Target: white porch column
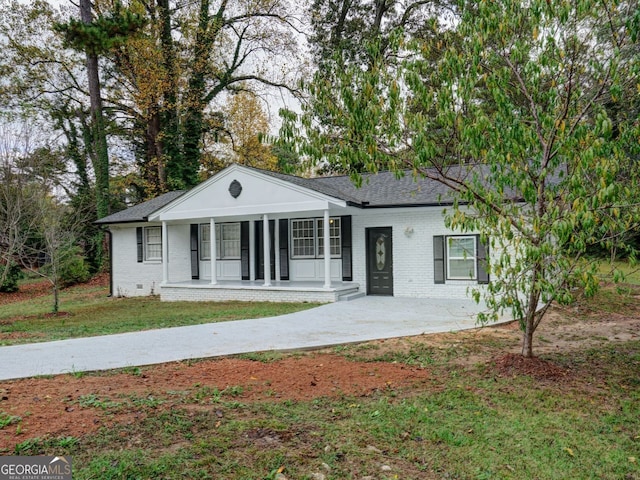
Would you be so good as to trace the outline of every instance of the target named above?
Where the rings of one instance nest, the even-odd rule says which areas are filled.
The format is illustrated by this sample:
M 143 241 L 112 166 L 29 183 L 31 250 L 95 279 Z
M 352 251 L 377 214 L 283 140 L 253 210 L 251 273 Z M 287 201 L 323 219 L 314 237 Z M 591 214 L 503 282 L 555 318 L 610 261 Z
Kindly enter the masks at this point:
M 255 243 L 255 222 L 252 220 L 250 220 L 249 225 L 249 251 L 250 249 L 249 257 L 249 261 L 250 281 L 256 281 L 256 274 L 254 256 L 256 252 Z
M 324 212 L 323 238 L 324 252 L 324 288 L 331 288 L 331 266 L 330 231 L 330 222 L 329 211 L 327 208 Z
M 217 244 L 215 228 L 215 220 L 212 216 L 210 219 L 210 262 L 211 276 L 210 285 L 216 285 L 217 283 L 216 254 L 217 256 L 216 246 Z
M 264 213 L 263 218 L 263 242 L 264 276 L 264 286 L 271 286 L 270 256 L 270 243 L 269 220 L 268 215 Z
M 275 229 L 274 233 L 274 237 L 275 269 L 275 279 L 277 283 L 281 280 L 280 261 L 280 249 L 279 226 L 279 219 L 276 219 L 274 227 Z
M 169 270 L 168 245 L 168 229 L 167 222 L 163 220 L 162 225 L 161 235 L 162 239 L 162 258 L 163 272 L 163 276 L 162 285 L 167 284 L 169 279 Z

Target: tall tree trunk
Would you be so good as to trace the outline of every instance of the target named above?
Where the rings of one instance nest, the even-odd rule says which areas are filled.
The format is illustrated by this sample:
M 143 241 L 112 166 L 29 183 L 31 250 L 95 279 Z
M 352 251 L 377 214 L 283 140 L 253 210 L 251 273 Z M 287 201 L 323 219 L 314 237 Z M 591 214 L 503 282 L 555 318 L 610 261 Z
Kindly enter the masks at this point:
M 147 190 L 152 190 L 148 193 L 154 194 L 165 193 L 167 189 L 165 168 L 164 161 L 163 143 L 161 140 L 161 120 L 159 111 L 152 113 L 147 121 L 146 142 L 147 150 L 146 155 L 147 159 L 146 166 L 147 171 L 144 177 L 151 183 Z
M 534 322 L 532 318 L 528 318 L 528 314 L 526 319 L 525 317 L 525 322 L 523 334 L 522 351 L 522 356 L 529 358 L 533 357 L 533 341 L 534 327 L 533 329 Z
M 161 25 L 160 37 L 163 54 L 163 60 L 168 82 L 166 90 L 163 92 L 164 108 L 161 114 L 161 146 L 163 157 L 159 159 L 162 167 L 160 183 L 167 189 L 167 164 L 182 164 L 183 160 L 181 139 L 177 105 L 178 87 L 175 54 L 175 48 L 171 32 L 171 13 L 169 7 L 169 0 L 157 0 Z
M 59 290 L 58 281 L 55 281 L 53 285 L 53 297 L 54 295 L 53 314 L 57 315 L 59 311 Z
M 540 290 L 536 285 L 543 272 L 544 268 L 539 262 L 536 262 L 532 270 L 530 282 L 533 284 L 530 290 L 524 319 L 522 319 L 523 338 L 522 355 L 528 358 L 533 357 L 533 336 L 540 320 L 536 314 L 539 305 L 540 297 Z
M 96 211 L 98 220 L 109 214 L 109 163 L 107 143 L 102 108 L 101 91 L 98 66 L 98 58 L 96 53 L 87 50 L 86 61 L 90 99 L 93 139 L 93 146 L 96 154 L 94 158 L 94 169 L 96 185 Z M 80 0 L 80 8 L 81 20 L 86 24 L 92 23 L 91 0 Z
M 204 102 L 206 79 L 210 69 L 208 57 L 214 36 L 211 31 L 211 17 L 209 11 L 209 0 L 201 0 L 196 38 L 193 51 L 192 69 L 188 83 L 188 89 L 186 97 L 188 102 L 185 116 L 183 142 L 184 155 L 181 164 L 174 164 L 168 174 L 180 188 L 189 188 L 197 183 L 197 175 L 201 154 L 201 144 L 204 128 L 204 110 L 206 106 Z

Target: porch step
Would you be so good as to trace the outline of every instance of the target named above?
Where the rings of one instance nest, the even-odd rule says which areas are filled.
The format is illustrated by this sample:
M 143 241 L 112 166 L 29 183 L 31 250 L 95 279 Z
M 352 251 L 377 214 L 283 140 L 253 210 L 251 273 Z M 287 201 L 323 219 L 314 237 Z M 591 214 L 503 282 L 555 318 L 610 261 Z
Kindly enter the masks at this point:
M 339 296 L 338 301 L 349 301 L 357 299 L 365 296 L 365 293 L 360 291 L 351 291 Z

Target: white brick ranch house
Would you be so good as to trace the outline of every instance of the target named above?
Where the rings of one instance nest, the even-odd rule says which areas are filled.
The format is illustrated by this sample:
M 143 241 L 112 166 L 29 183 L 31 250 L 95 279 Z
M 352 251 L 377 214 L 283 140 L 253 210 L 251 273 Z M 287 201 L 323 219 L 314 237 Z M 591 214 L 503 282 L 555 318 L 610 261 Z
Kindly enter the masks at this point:
M 111 240 L 111 291 L 116 296 L 160 295 L 162 300 L 246 300 L 331 302 L 360 295 L 392 295 L 400 297 L 460 298 L 467 295 L 468 287 L 489 282 L 484 266 L 488 251 L 476 235 L 451 231 L 444 226 L 443 208 L 452 203 L 446 187 L 428 179 L 414 180 L 410 175 L 397 179 L 393 173 L 366 174 L 361 188 L 356 188 L 347 176 L 308 179 L 236 165 L 232 165 L 191 190 L 184 192 L 171 192 L 97 221 L 108 228 Z

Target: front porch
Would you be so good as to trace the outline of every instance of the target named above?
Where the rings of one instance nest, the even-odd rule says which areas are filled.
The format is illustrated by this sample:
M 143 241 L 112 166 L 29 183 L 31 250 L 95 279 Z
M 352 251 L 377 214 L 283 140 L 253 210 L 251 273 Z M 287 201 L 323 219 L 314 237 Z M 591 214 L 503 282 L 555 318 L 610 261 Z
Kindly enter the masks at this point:
M 207 279 L 176 282 L 166 282 L 160 286 L 160 296 L 162 301 L 229 301 L 233 300 L 244 301 L 297 302 L 330 303 L 342 300 L 348 300 L 365 295 L 360 290 L 359 284 L 351 282 L 332 282 L 330 287 L 325 287 L 322 281 L 271 281 L 271 285 L 265 285 L 263 280 L 250 281 L 232 280 L 220 280 L 213 284 Z

